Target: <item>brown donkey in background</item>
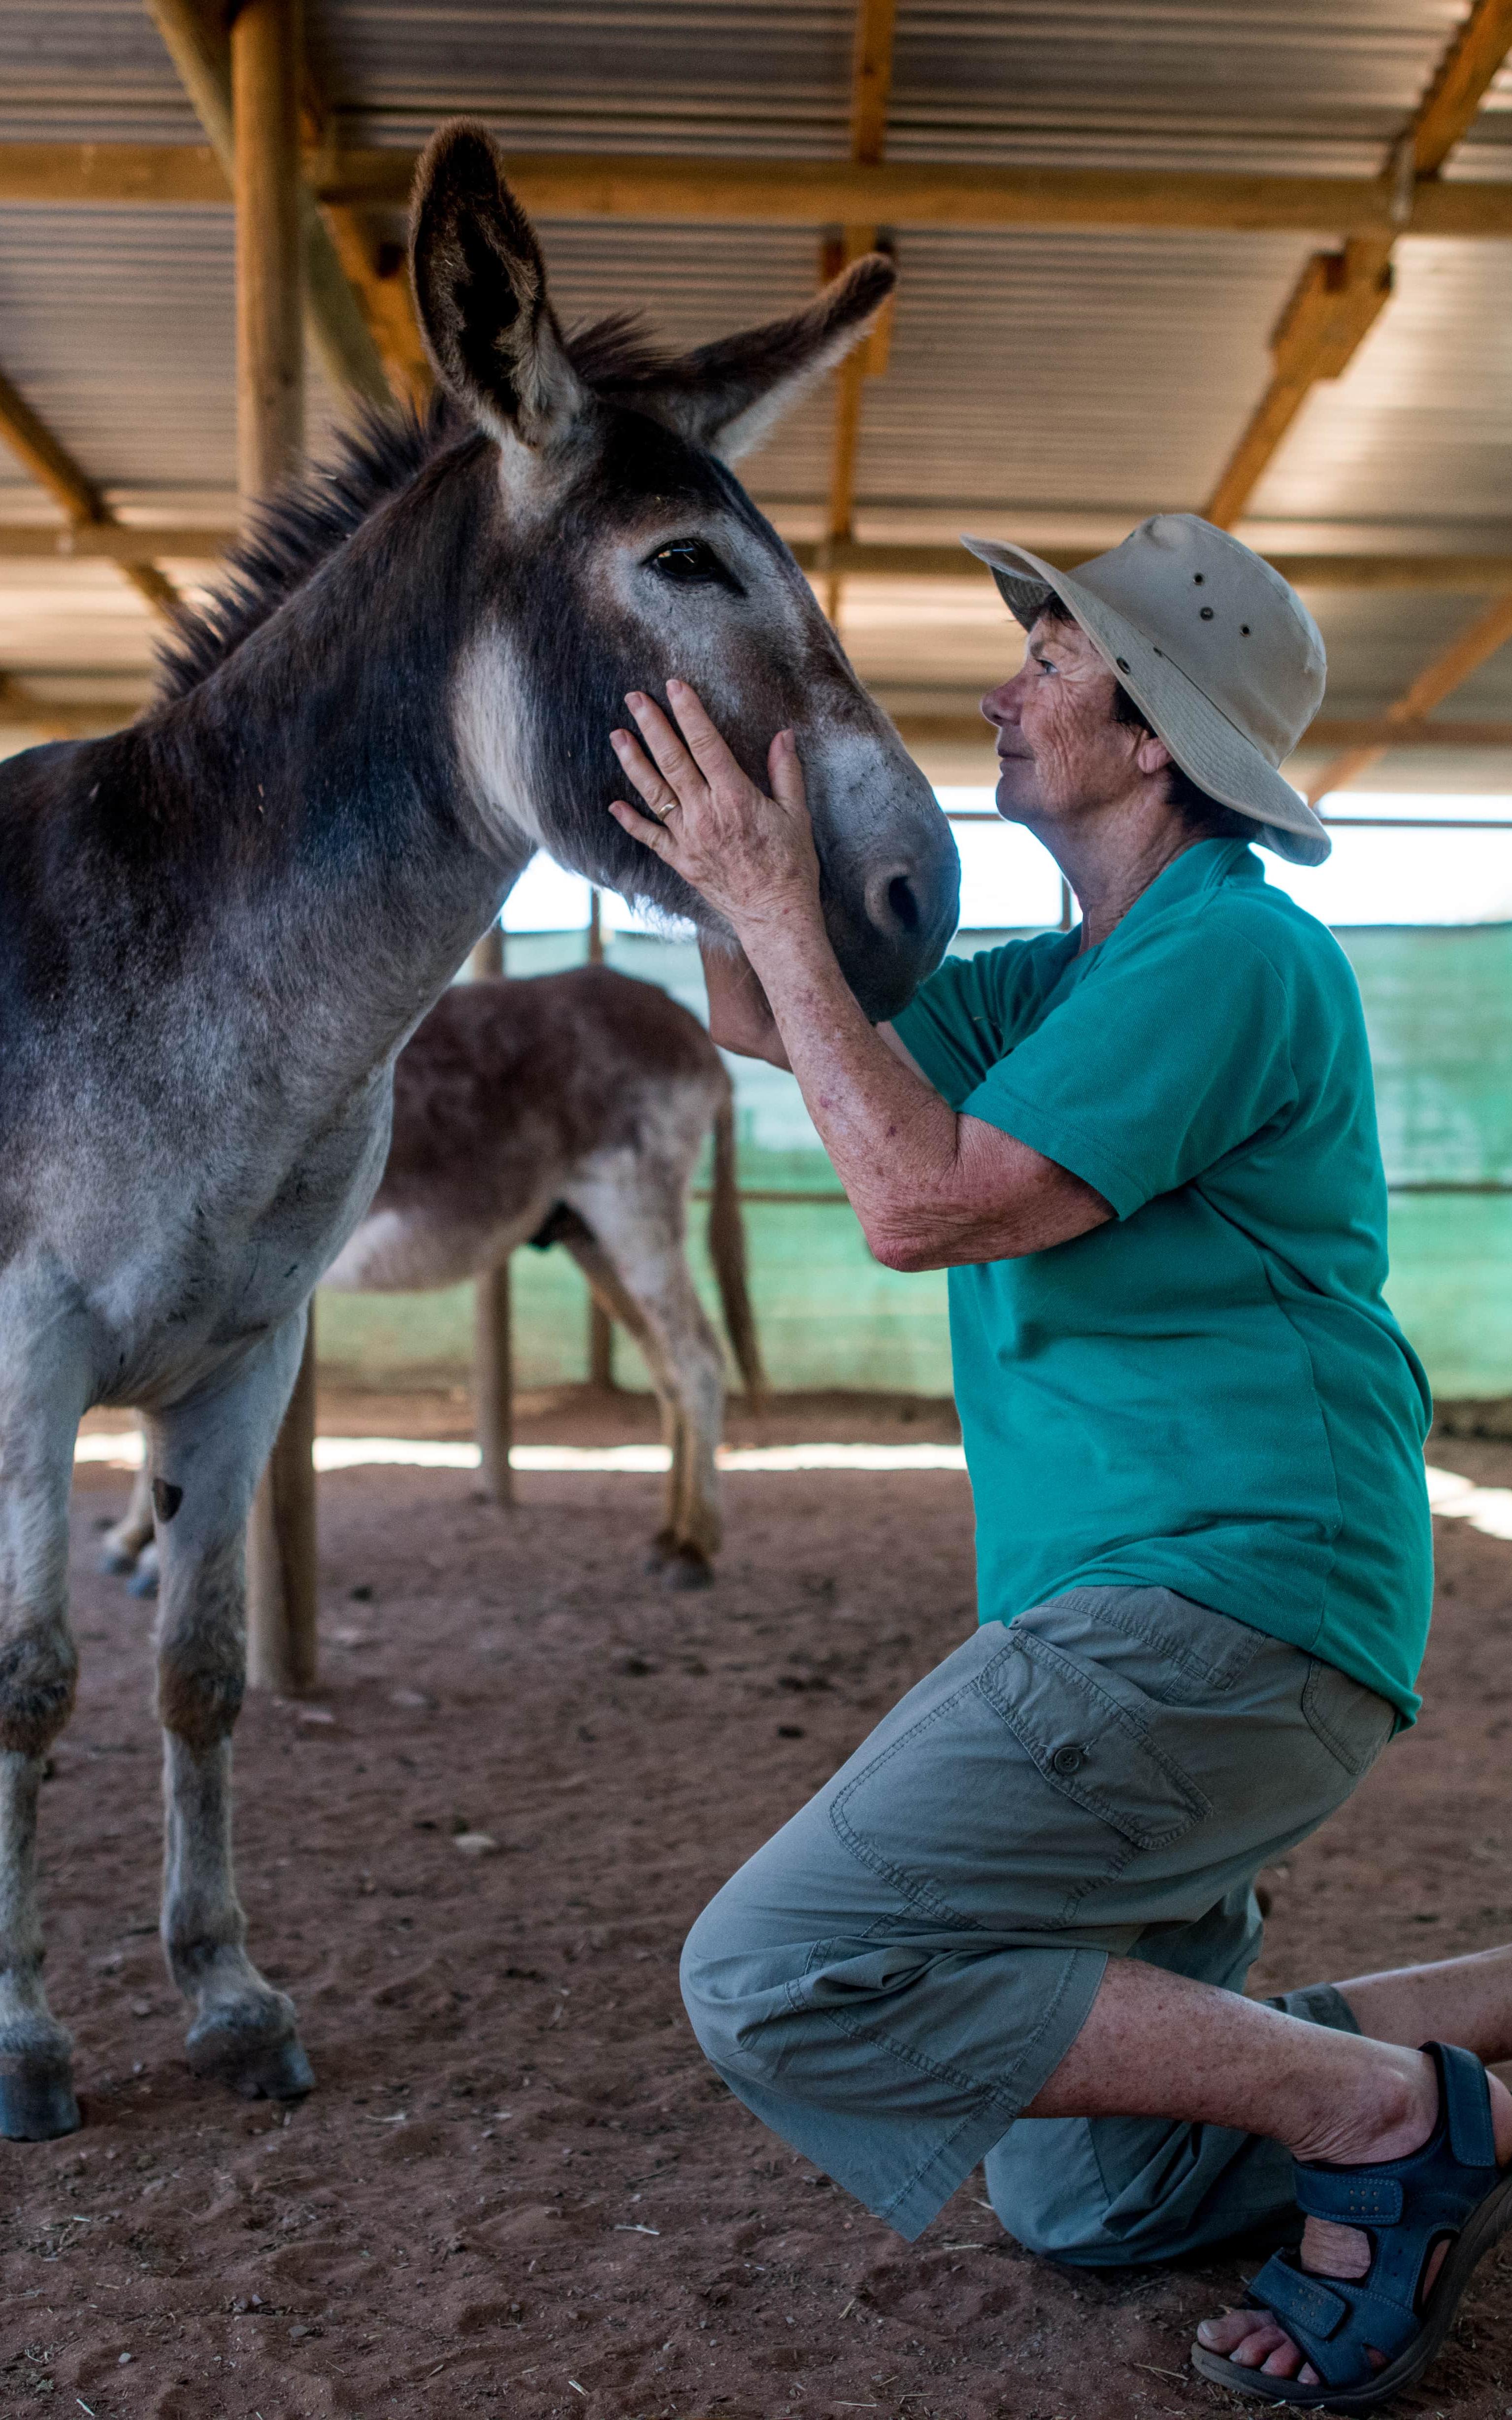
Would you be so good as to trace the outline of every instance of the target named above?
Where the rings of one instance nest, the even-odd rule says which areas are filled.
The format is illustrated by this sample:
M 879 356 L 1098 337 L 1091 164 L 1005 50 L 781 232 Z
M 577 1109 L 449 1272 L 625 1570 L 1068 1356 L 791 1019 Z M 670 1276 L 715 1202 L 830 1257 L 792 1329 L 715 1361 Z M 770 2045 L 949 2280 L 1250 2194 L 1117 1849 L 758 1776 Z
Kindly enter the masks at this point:
M 518 1245 L 561 1243 L 578 1262 L 597 1299 L 631 1333 L 646 1359 L 672 1453 L 664 1520 L 654 1545 L 674 1586 L 705 1583 L 721 1536 L 716 1465 L 725 1394 L 721 1348 L 698 1299 L 686 1256 L 687 1208 L 697 1163 L 711 1130 L 714 1141 L 708 1241 L 726 1326 L 748 1398 L 758 1399 L 764 1384 L 747 1286 L 730 1078 L 702 1024 L 658 987 L 596 966 L 528 980 L 500 979 L 454 985 L 424 1019 L 395 1063 L 393 1138 L 385 1171 L 367 1214 L 322 1281 L 351 1292 L 424 1290 L 452 1285 L 496 1268 Z M 105 1538 L 106 1568 L 131 1572 L 139 1593 L 155 1585 L 151 1473 L 145 1462 L 126 1514 Z

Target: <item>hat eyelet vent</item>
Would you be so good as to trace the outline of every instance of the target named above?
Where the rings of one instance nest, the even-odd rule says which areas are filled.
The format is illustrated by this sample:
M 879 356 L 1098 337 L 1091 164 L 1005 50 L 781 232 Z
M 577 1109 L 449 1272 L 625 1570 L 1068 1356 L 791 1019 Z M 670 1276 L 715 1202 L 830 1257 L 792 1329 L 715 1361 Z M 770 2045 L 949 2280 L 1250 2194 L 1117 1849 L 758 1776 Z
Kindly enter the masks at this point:
M 1205 621 L 1210 621 L 1214 618 L 1214 609 L 1205 606 L 1200 609 L 1199 618 Z
M 1127 674 L 1131 668 L 1126 659 L 1120 657 L 1116 659 L 1117 669 L 1121 673 Z
M 1193 574 L 1194 581 L 1194 584 L 1200 585 L 1205 583 L 1205 575 L 1199 571 Z
M 1241 625 L 1241 635 L 1246 636 L 1251 635 L 1251 626 L 1247 625 Z

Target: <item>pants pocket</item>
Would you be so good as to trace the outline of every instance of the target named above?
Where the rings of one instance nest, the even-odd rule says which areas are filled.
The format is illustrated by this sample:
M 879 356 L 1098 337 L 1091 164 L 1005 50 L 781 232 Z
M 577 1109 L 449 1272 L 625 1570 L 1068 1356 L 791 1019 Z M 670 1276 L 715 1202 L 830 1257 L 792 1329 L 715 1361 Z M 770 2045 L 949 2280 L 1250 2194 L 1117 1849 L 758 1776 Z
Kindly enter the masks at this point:
M 1140 1851 L 1169 1848 L 1211 1811 L 1207 1797 L 1088 1665 L 1016 1625 L 967 1683 L 938 1701 L 842 1786 L 830 1802 L 831 1822 L 846 1845 L 917 1910 L 941 1921 L 995 1931 L 1053 1928 L 1072 1923 L 1086 1896 L 1113 1881 Z
M 1312 1732 L 1354 1781 L 1362 1777 L 1394 1733 L 1396 1720 L 1395 1709 L 1372 1690 L 1334 1667 L 1311 1656 L 1301 1699 L 1303 1714 Z

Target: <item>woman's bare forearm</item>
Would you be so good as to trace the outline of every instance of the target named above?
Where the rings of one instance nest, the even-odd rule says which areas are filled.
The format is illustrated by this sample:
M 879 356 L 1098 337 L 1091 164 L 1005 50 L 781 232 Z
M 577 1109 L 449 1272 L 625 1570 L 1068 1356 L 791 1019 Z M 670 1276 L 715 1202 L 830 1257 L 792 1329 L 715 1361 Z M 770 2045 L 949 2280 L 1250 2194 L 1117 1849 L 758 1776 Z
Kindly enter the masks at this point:
M 1086 1233 L 1111 1215 L 1100 1196 L 1041 1155 L 978 1120 L 961 1117 L 867 1021 L 839 969 L 821 924 L 802 917 L 749 931 L 746 943 L 808 1108 L 876 1257 L 891 1267 L 915 1270 L 1016 1256 Z

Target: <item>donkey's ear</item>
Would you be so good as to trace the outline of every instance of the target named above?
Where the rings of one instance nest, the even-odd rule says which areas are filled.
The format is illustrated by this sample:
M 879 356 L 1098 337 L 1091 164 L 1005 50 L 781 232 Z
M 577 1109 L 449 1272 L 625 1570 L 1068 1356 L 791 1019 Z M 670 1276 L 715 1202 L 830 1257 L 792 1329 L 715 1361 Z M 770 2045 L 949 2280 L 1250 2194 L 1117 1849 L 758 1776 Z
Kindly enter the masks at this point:
M 583 390 L 571 366 L 547 292 L 544 267 L 532 229 L 504 181 L 499 151 L 486 128 L 459 119 L 440 129 L 419 163 L 412 203 L 411 267 L 421 325 L 441 384 L 494 436 L 513 435 L 531 446 L 540 446 L 563 431 L 583 402 Z
M 751 449 L 807 392 L 845 356 L 888 300 L 896 284 L 897 270 L 888 256 L 875 252 L 859 258 L 838 276 L 802 311 L 741 334 L 706 345 L 671 363 L 655 381 L 657 408 L 686 434 L 731 461 Z

